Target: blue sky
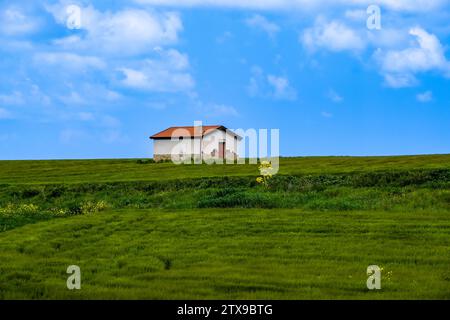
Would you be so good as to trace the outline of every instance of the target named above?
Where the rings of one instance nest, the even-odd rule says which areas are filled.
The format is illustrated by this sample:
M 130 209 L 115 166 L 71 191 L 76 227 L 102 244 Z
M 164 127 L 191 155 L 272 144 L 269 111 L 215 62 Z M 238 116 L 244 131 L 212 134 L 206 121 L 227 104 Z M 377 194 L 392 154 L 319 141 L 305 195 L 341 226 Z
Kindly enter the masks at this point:
M 222 124 L 234 129 L 280 128 L 280 154 L 285 156 L 328 155 L 372 155 L 450 153 L 450 2 L 445 0 L 383 0 L 379 1 L 331 0 L 277 0 L 257 1 L 213 0 L 49 1 L 0 1 L 0 159 L 107 158 L 151 157 L 150 135 L 172 125 L 192 125 L 195 120 L 202 120 L 204 124 Z M 366 8 L 373 3 L 381 7 L 381 30 L 368 30 Z M 81 10 L 80 28 L 70 28 L 66 8 L 76 4 Z

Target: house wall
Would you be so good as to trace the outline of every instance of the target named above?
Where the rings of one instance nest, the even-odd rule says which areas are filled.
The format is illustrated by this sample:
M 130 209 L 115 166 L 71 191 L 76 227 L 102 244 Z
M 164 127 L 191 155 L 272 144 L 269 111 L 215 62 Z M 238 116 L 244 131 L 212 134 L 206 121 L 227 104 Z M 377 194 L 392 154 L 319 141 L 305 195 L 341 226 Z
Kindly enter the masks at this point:
M 235 141 L 234 136 L 221 130 L 216 130 L 208 134 L 203 138 L 202 149 L 204 158 L 219 158 L 219 142 L 225 141 L 226 154 L 226 158 L 236 158 L 238 155 L 238 147 L 239 141 Z
M 203 137 L 203 139 L 198 138 L 192 139 L 173 140 L 169 139 L 158 139 L 154 140 L 154 157 L 155 161 L 170 160 L 172 154 L 177 155 L 189 156 L 190 157 L 198 156 L 203 153 L 203 159 L 218 158 L 219 156 L 219 141 L 225 141 L 225 146 L 226 150 L 225 154 L 226 158 L 230 158 L 234 159 L 238 157 L 238 147 L 239 141 L 235 141 L 234 136 L 223 131 L 219 130 L 215 130 Z
M 172 160 L 172 154 L 177 155 L 192 156 L 190 155 L 200 154 L 200 149 L 199 145 L 200 143 L 200 139 L 184 139 L 180 140 L 162 139 L 157 139 L 153 141 L 154 143 L 154 161 L 168 160 Z
M 154 154 L 172 154 L 172 150 L 177 153 L 177 154 L 181 152 L 184 154 L 191 154 L 195 153 L 194 150 L 193 143 L 191 143 L 190 139 L 184 139 L 179 141 L 167 139 L 161 139 L 157 140 L 154 140 Z

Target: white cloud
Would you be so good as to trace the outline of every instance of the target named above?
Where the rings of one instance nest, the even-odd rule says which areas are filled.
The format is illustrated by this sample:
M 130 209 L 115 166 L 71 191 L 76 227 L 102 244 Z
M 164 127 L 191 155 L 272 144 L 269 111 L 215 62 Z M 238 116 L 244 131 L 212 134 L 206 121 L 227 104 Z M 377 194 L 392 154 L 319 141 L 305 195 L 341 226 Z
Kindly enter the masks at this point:
M 121 125 L 121 121 L 118 119 L 114 117 L 109 115 L 104 115 L 106 116 L 102 116 L 100 120 L 100 124 L 105 127 L 114 128 L 120 127 Z
M 152 70 L 147 67 L 145 71 L 137 70 L 126 68 L 120 68 L 119 71 L 121 71 L 125 77 L 121 82 L 125 86 L 148 91 L 165 92 L 187 91 L 194 87 L 194 81 L 189 73 L 171 73 L 164 69 Z
M 434 71 L 440 72 L 447 76 L 450 76 L 450 62 L 446 59 L 444 49 L 438 38 L 434 35 L 427 32 L 421 28 L 417 27 L 410 30 L 409 34 L 415 37 L 415 42 L 413 46 L 402 50 L 390 50 L 386 52 L 379 50 L 376 52 L 375 57 L 379 63 L 387 85 L 393 87 L 405 87 L 417 84 L 417 80 L 414 74 L 423 72 Z
M 389 72 L 404 72 L 408 71 L 415 72 L 426 71 L 437 68 L 438 69 L 448 69 L 449 65 L 444 55 L 443 47 L 436 36 L 428 33 L 424 30 L 420 28 L 415 28 L 410 30 L 410 34 L 416 37 L 418 46 L 417 46 L 400 51 L 390 51 L 385 54 L 383 61 L 383 69 Z
M 60 142 L 64 144 L 70 144 L 72 143 L 83 139 L 89 137 L 89 135 L 84 131 L 76 129 L 65 129 L 60 132 L 59 137 Z
M 365 3 L 365 5 L 376 4 L 380 4 L 378 5 L 384 6 L 392 10 L 405 11 L 414 11 L 418 12 L 425 11 L 436 10 L 443 6 L 443 5 L 448 4 L 448 0 L 384 0 L 372 1 L 369 0 L 365 1 L 360 1 Z M 351 2 L 356 2 L 355 0 Z
M 330 22 L 321 17 L 316 19 L 315 25 L 312 28 L 306 29 L 300 37 L 300 40 L 307 49 L 311 51 L 314 51 L 319 48 L 323 48 L 334 52 L 345 51 L 360 51 L 365 48 L 366 44 L 365 40 L 354 30 L 343 23 L 335 20 Z
M 417 94 L 416 97 L 416 99 L 420 102 L 424 103 L 429 102 L 433 100 L 433 95 L 431 91 L 425 91 L 425 92 Z
M 108 144 L 117 143 L 128 143 L 130 140 L 128 136 L 123 134 L 122 134 L 120 130 L 109 130 L 100 135 L 102 136 L 100 137 L 103 142 Z
M 267 20 L 265 17 L 258 14 L 256 14 L 251 17 L 247 19 L 245 21 L 247 25 L 253 28 L 259 29 L 263 31 L 268 34 L 268 36 L 272 38 L 273 37 L 280 31 L 280 27 L 276 24 Z
M 170 65 L 173 69 L 178 70 L 184 70 L 188 68 L 189 68 L 189 59 L 187 55 L 183 54 L 178 51 L 174 49 L 164 50 L 160 48 L 156 48 L 155 51 L 159 53 L 167 65 Z
M 78 118 L 82 121 L 93 121 L 95 118 L 93 114 L 89 112 L 82 112 L 78 113 Z
M 0 119 L 10 119 L 12 118 L 12 114 L 7 110 L 3 108 L 0 108 Z
M 118 102 L 123 96 L 115 91 L 111 90 L 106 86 L 98 83 L 94 84 L 84 81 L 74 81 L 66 80 L 62 88 L 58 88 L 59 93 L 54 95 L 54 96 L 58 102 L 70 107 L 89 106 L 95 108 L 106 105 L 110 106 Z
M 250 79 L 249 86 L 248 84 L 247 90 L 250 96 L 257 96 L 260 92 L 260 88 L 261 84 L 264 80 L 264 74 L 263 69 L 257 66 L 253 66 L 251 70 L 252 75 Z
M 24 103 L 24 99 L 22 93 L 18 91 L 15 91 L 10 94 L 0 94 L 0 103 L 6 105 L 20 105 Z
M 2 38 L 4 39 L 0 39 L 1 42 L 0 51 L 2 51 L 15 54 L 18 52 L 22 52 L 31 51 L 34 47 L 31 41 L 20 39 L 19 40 L 14 38 Z
M 331 113 L 323 111 L 322 113 L 321 111 L 321 115 L 326 118 L 331 118 L 333 115 Z
M 388 87 L 395 88 L 400 88 L 409 87 L 417 85 L 418 82 L 414 75 L 405 73 L 407 74 L 385 74 L 384 77 L 385 83 Z
M 123 79 L 122 83 L 127 86 L 131 87 L 144 89 L 144 88 L 148 87 L 152 86 L 151 85 L 147 77 L 144 73 L 140 71 L 127 68 L 122 68 L 118 70 L 124 73 L 125 79 Z
M 81 95 L 78 92 L 74 91 L 70 91 L 69 93 L 65 95 L 61 95 L 58 97 L 60 101 L 66 105 L 73 105 L 77 106 L 84 105 L 88 104 L 88 101 Z
M 165 50 L 158 48 L 155 52 L 159 55 L 159 59 L 148 59 L 139 63 L 139 65 L 132 68 L 124 67 L 118 69 L 124 77 L 121 81 L 122 85 L 133 88 L 147 91 L 166 92 L 188 92 L 194 88 L 195 84 L 194 80 L 188 71 L 189 67 L 189 61 L 187 55 L 181 53 L 173 49 Z
M 234 107 L 228 105 L 220 104 L 216 104 L 212 106 L 211 115 L 214 116 L 231 116 L 235 117 L 239 115 L 237 111 Z
M 74 119 L 79 120 L 83 122 L 94 122 L 95 120 L 95 125 L 98 125 L 99 127 L 110 128 L 117 128 L 121 126 L 122 124 L 120 120 L 110 115 L 93 114 L 92 112 L 80 112 L 78 113 L 66 116 L 65 119 Z
M 116 143 L 125 143 L 129 141 L 129 138 L 121 133 L 120 130 L 114 129 L 106 129 L 99 131 L 93 132 L 89 132 L 85 130 L 68 128 L 61 131 L 59 135 L 59 141 L 64 144 L 70 145 L 80 143 L 84 141 L 94 140 L 103 142 L 107 144 Z
M 95 93 L 88 89 L 90 77 L 86 75 L 86 71 L 91 70 L 101 71 L 104 78 L 114 81 L 114 72 L 118 72 L 121 78 L 117 83 L 122 86 L 152 92 L 187 92 L 195 86 L 195 82 L 188 70 L 189 66 L 189 60 L 187 55 L 173 49 L 164 49 L 160 47 L 178 42 L 178 34 L 182 29 L 182 22 L 177 13 L 173 12 L 162 12 L 149 9 L 125 9 L 112 12 L 98 10 L 91 5 L 81 6 L 81 32 L 62 38 L 57 39 L 52 42 L 55 51 L 37 53 L 34 57 L 35 65 L 56 66 L 62 70 L 68 69 L 71 77 L 76 73 L 84 79 L 67 79 L 66 82 L 72 82 L 75 87 L 70 95 L 61 98 L 65 104 L 83 104 L 87 101 L 98 100 Z M 45 7 L 59 24 L 65 25 L 67 20 L 66 6 L 69 2 L 63 0 L 59 3 Z M 102 90 L 102 96 L 109 101 L 114 101 L 122 97 L 118 92 Z M 56 75 L 59 70 L 55 70 L 51 75 Z M 85 52 L 90 52 L 88 57 Z
M 296 100 L 297 96 L 296 90 L 290 86 L 288 78 L 281 76 L 272 75 L 272 74 L 265 75 L 264 71 L 258 66 L 253 66 L 251 70 L 252 74 L 247 90 L 250 96 L 255 97 L 259 96 L 264 97 L 268 97 L 279 100 Z
M 61 39 L 56 42 L 66 49 L 85 50 L 89 50 L 89 52 L 96 52 L 100 51 L 112 55 L 134 55 L 144 53 L 152 50 L 154 46 L 175 43 L 178 39 L 178 34 L 182 29 L 182 23 L 177 13 L 171 12 L 160 13 L 155 11 L 139 9 L 126 9 L 112 13 L 113 12 L 102 12 L 89 5 L 81 8 L 81 29 L 86 31 L 85 36 L 71 36 Z M 47 6 L 48 10 L 53 14 L 57 22 L 65 25 L 67 20 L 67 15 L 64 4 L 59 4 L 54 6 Z
M 51 104 L 52 100 L 52 98 L 47 95 L 47 94 L 43 92 L 39 86 L 35 84 L 32 84 L 31 86 L 29 98 L 33 100 L 31 101 L 37 102 L 45 106 L 47 106 Z
M 48 106 L 50 103 L 50 98 L 44 94 L 42 92 L 38 86 L 34 84 L 30 84 L 21 87 L 20 89 L 21 91 L 16 90 L 11 93 L 5 94 L 0 94 L 0 105 L 7 106 L 34 106 L 38 104 L 45 106 Z M 27 92 L 25 94 L 21 92 Z
M 297 98 L 297 94 L 295 90 L 290 86 L 289 81 L 286 77 L 276 76 L 272 75 L 268 75 L 267 78 L 269 84 L 273 87 L 274 91 L 273 95 L 276 99 L 289 100 L 294 100 Z
M 72 53 L 58 52 L 42 52 L 34 55 L 34 60 L 38 65 L 42 65 L 42 64 L 55 66 L 59 68 L 70 69 L 71 71 L 75 71 L 82 72 L 88 69 L 94 68 L 95 69 L 102 69 L 106 67 L 106 64 L 99 58 L 91 56 L 84 56 Z
M 345 15 L 346 18 L 349 19 L 357 21 L 366 21 L 368 16 L 366 10 L 362 9 L 348 9 L 350 10 L 346 10 L 344 15 Z
M 233 37 L 233 34 L 229 31 L 225 31 L 225 32 L 216 38 L 216 42 L 220 44 L 225 43 L 225 42 Z
M 395 28 L 388 28 L 384 27 L 381 30 L 377 30 L 373 32 L 367 32 L 367 39 L 370 44 L 374 47 L 379 48 L 388 48 L 392 49 L 399 48 L 404 48 L 409 42 L 409 37 L 408 30 L 399 27 Z
M 122 86 L 152 92 L 187 92 L 195 86 L 195 82 L 189 71 L 189 60 L 187 55 L 173 49 L 164 49 L 160 46 L 176 43 L 178 39 L 178 34 L 182 29 L 182 22 L 177 13 L 171 12 L 158 12 L 154 10 L 134 9 L 125 9 L 114 12 L 102 12 L 90 5 L 81 8 L 81 29 L 85 31 L 79 35 L 72 35 L 52 42 L 59 50 L 72 51 L 76 53 L 56 52 L 41 53 L 35 57 L 35 61 L 42 61 L 46 64 L 60 65 L 64 67 L 71 67 L 76 71 L 80 70 L 84 72 L 88 69 L 102 69 L 108 79 L 114 78 L 110 71 L 119 72 L 121 79 L 117 82 Z M 48 11 L 52 13 L 56 21 L 62 24 L 66 24 L 67 17 L 65 2 L 46 7 Z M 105 96 L 107 100 L 114 101 L 122 96 L 110 90 Z M 83 56 L 82 52 L 89 52 L 92 56 Z M 114 59 L 119 55 L 121 59 Z M 103 61 L 108 61 L 108 69 L 106 63 Z M 144 60 L 144 55 L 149 57 Z
M 35 31 L 39 28 L 39 21 L 32 16 L 27 15 L 24 11 L 17 7 L 12 6 L 0 11 L 0 18 L 1 24 L 0 29 L 0 33 L 9 36 L 15 36 L 27 34 L 31 33 Z
M 207 7 L 220 7 L 246 9 L 275 10 L 302 10 L 319 9 L 325 6 L 331 7 L 334 6 L 345 6 L 366 7 L 371 4 L 377 4 L 392 10 L 424 11 L 437 9 L 447 2 L 447 0 L 263 0 L 248 0 L 246 1 L 238 0 L 153 0 L 134 0 L 138 3 L 157 6 L 190 7 L 196 6 Z
M 195 103 L 194 108 L 197 114 L 201 115 L 203 117 L 214 119 L 220 119 L 234 117 L 239 117 L 239 113 L 236 108 L 232 106 L 227 104 L 213 103 L 206 103 L 198 99 L 194 99 Z
M 369 47 L 394 49 L 403 48 L 409 43 L 409 36 L 405 29 L 399 26 L 383 27 L 381 30 L 371 31 L 361 26 L 365 26 L 367 17 L 365 10 L 347 10 L 345 14 L 347 19 L 346 22 L 338 20 L 329 20 L 323 16 L 317 17 L 313 26 L 304 30 L 300 35 L 299 39 L 305 48 L 311 52 L 317 51 L 318 49 L 322 49 L 334 52 L 351 51 L 349 52 L 360 53 L 365 49 Z
M 330 89 L 327 94 L 327 97 L 332 101 L 336 103 L 339 103 L 343 101 L 344 100 L 343 97 L 338 94 L 335 90 L 331 89 Z
M 114 101 L 118 100 L 122 98 L 122 95 L 119 93 L 115 91 L 111 90 L 106 90 L 106 94 L 104 95 L 106 99 L 106 100 L 110 101 Z

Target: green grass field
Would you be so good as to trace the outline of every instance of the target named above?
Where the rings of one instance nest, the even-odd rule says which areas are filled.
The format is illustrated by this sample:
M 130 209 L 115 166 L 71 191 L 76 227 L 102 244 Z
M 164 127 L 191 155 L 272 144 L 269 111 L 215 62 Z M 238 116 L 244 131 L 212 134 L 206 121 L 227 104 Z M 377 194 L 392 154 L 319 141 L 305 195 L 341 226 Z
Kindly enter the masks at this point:
M 281 159 L 280 174 L 271 180 L 268 188 L 256 184 L 257 165 L 183 165 L 143 163 L 135 160 L 0 161 L 0 299 L 341 299 L 450 299 L 450 155 L 428 156 L 380 157 L 321 157 Z M 366 287 L 366 268 L 374 264 L 382 267 L 382 290 L 370 292 Z M 68 290 L 66 268 L 72 264 L 80 266 L 82 275 L 82 290 Z

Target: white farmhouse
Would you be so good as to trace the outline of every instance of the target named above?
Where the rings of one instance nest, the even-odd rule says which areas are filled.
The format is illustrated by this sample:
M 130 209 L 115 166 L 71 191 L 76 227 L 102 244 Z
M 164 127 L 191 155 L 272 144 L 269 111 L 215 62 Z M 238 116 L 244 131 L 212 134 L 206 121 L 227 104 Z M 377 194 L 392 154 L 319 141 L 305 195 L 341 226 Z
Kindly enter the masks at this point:
M 225 127 L 221 125 L 216 125 L 212 126 L 192 126 L 170 127 L 160 132 L 155 134 L 150 137 L 154 142 L 154 161 L 177 159 L 178 160 L 195 159 L 210 160 L 215 159 L 238 160 L 238 156 L 239 144 L 243 137 L 241 137 Z

